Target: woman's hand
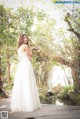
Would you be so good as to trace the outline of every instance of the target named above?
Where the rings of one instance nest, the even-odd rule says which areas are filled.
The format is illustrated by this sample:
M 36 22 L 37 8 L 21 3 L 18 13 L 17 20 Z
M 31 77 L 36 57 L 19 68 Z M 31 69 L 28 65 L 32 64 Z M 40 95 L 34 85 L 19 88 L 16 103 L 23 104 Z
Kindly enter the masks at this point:
M 32 59 L 32 51 L 29 46 L 26 45 L 25 48 L 27 54 L 30 60 Z

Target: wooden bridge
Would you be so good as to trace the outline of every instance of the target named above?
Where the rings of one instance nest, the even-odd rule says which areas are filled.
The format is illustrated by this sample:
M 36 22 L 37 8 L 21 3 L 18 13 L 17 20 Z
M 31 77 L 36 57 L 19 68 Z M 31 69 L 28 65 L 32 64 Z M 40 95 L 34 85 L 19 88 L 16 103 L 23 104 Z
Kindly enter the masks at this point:
M 46 104 L 42 104 L 42 108 L 39 110 L 37 110 L 33 112 L 27 112 L 29 113 L 25 112 L 18 112 L 12 113 L 10 107 L 10 98 L 6 98 L 8 99 L 1 99 L 0 102 L 0 119 L 80 119 L 80 106 L 64 106 L 58 105 Z M 2 118 L 2 116 L 6 116 L 5 117 L 7 116 L 1 114 L 3 114 L 3 111 L 7 111 L 8 115 L 8 118 Z

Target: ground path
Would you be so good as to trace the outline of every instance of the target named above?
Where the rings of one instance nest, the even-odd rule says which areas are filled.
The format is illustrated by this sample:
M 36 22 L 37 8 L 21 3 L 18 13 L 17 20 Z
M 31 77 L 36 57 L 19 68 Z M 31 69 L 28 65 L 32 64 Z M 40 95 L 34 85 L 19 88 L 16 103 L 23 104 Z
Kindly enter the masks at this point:
M 66 106 L 56 105 L 46 104 L 42 104 L 42 108 L 39 110 L 32 112 L 27 113 L 25 112 L 18 112 L 12 113 L 10 107 L 10 98 L 6 99 L 1 99 L 0 101 L 0 119 L 1 119 L 1 113 L 2 113 L 1 111 L 8 111 L 8 119 L 27 119 L 33 117 L 33 119 L 80 119 L 80 106 Z M 6 117 L 5 119 L 7 119 Z

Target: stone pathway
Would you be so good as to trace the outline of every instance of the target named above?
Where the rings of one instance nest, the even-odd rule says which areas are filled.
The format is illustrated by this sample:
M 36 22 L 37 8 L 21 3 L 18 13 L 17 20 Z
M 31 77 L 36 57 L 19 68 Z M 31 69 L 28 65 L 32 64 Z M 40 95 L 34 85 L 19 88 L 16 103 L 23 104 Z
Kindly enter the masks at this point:
M 37 110 L 33 112 L 18 112 L 12 113 L 10 107 L 10 98 L 6 99 L 4 99 L 0 100 L 0 118 L 2 119 L 4 118 L 1 118 L 2 112 L 3 111 L 8 111 L 8 119 L 80 119 L 80 106 L 64 106 L 56 105 L 46 104 L 42 104 L 42 108 L 39 110 Z M 7 119 L 6 117 L 5 119 Z M 31 118 L 32 117 L 34 118 Z

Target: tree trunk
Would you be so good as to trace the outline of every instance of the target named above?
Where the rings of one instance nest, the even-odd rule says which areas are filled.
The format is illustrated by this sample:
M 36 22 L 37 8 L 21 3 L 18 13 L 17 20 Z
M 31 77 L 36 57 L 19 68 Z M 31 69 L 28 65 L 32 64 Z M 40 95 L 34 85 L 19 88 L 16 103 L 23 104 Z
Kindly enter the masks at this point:
M 73 32 L 77 37 L 78 38 L 78 43 L 79 45 L 77 46 L 77 48 L 74 49 L 77 50 L 76 54 L 75 55 L 77 57 L 77 59 L 73 59 L 74 60 L 75 67 L 74 68 L 72 68 L 72 76 L 73 76 L 73 81 L 74 81 L 74 90 L 75 90 L 75 92 L 79 92 L 80 91 L 80 34 L 78 30 L 77 30 L 73 27 L 73 24 L 71 23 L 70 18 L 71 18 L 71 16 L 70 13 L 67 13 L 64 20 L 66 21 L 69 27 L 69 31 Z M 80 24 L 77 24 L 77 25 L 80 25 Z M 77 60 L 78 59 L 78 60 Z
M 7 75 L 8 85 L 10 85 L 10 64 L 8 60 L 7 65 Z
M 10 85 L 10 55 L 9 46 L 7 44 L 7 77 L 8 85 Z
M 9 97 L 5 90 L 4 91 L 3 86 L 2 75 L 1 62 L 1 56 L 0 59 L 0 99 L 3 98 L 8 98 Z
M 8 98 L 9 97 L 5 90 L 3 88 L 2 76 L 1 65 L 1 57 L 0 59 L 0 99 L 3 98 Z
M 0 58 L 0 81 L 2 79 L 2 75 L 1 66 L 1 56 Z
M 79 92 L 80 88 L 80 83 L 79 76 L 80 78 L 79 74 L 80 70 L 79 72 L 80 68 L 80 62 L 79 64 L 80 61 L 78 61 L 74 59 L 72 60 L 75 62 L 71 62 L 62 57 L 58 56 L 51 56 L 53 60 L 53 61 L 58 62 L 71 68 L 72 70 L 72 74 L 74 86 L 74 90 L 75 92 Z M 41 53 L 40 52 L 42 52 L 44 57 L 46 58 L 44 59 L 46 59 L 50 58 L 50 54 L 46 53 L 45 51 L 41 50 L 37 47 L 35 45 L 35 49 L 32 50 L 35 50 L 39 57 L 39 59 L 43 56 L 40 56 Z M 79 54 L 76 54 L 76 58 L 77 57 L 80 57 Z M 79 48 L 78 47 L 78 49 L 79 49 Z M 76 48 L 76 50 L 77 50 L 77 49 Z M 39 51 L 39 54 L 38 52 Z M 44 66 L 45 68 L 45 65 Z M 79 58 L 79 59 L 80 59 L 80 58 Z
M 72 68 L 72 75 L 73 79 L 74 89 L 75 92 L 79 92 L 80 88 L 80 84 L 78 72 L 76 69 Z

